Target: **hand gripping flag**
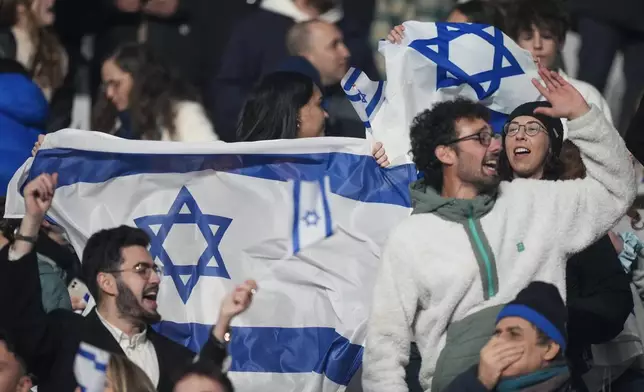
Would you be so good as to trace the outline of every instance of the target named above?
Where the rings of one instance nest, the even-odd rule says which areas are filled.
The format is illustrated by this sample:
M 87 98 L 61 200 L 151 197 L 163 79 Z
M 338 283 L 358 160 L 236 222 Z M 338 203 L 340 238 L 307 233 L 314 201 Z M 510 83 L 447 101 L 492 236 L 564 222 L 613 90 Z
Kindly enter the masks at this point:
M 334 391 L 343 390 L 360 366 L 373 285 L 381 249 L 391 228 L 410 214 L 409 183 L 417 177 L 413 164 L 381 170 L 371 155 L 368 143 L 360 139 L 322 138 L 244 143 L 179 143 L 124 140 L 88 131 L 64 130 L 48 135 L 35 158 L 27 161 L 11 181 L 6 215 L 21 216 L 23 202 L 17 192 L 30 179 L 44 172 L 59 174 L 57 189 L 48 217 L 64 228 L 79 255 L 92 232 L 124 224 L 144 229 L 151 238 L 150 252 L 155 262 L 165 266 L 159 294 L 159 310 L 164 320 L 156 327 L 160 332 L 196 351 L 207 340 L 210 327 L 216 322 L 220 300 L 231 288 L 247 279 L 257 279 L 260 289 L 250 309 L 233 321 L 230 349 L 232 360 L 230 374 L 238 390 Z
M 371 81 L 360 69 L 351 68 L 342 81 L 344 91 L 373 137 L 385 144 L 389 157 L 397 162 L 409 152 L 409 130 L 415 115 L 439 102 L 464 97 L 480 102 L 490 109 L 492 127 L 499 133 L 508 114 L 522 103 L 539 100 L 541 96 L 531 82 L 532 77 L 538 78 L 537 68 L 529 52 L 522 49 L 498 29 L 487 25 L 454 23 L 425 23 L 405 21 L 405 38 L 401 44 L 393 44 L 386 41 L 380 41 L 379 51 L 385 58 L 387 81 Z

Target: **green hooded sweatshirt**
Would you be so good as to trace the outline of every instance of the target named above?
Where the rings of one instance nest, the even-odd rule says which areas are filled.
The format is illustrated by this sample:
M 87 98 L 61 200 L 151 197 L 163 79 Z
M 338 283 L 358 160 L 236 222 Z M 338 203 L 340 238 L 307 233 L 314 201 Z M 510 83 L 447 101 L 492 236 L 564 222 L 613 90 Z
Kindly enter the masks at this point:
M 485 301 L 493 297 L 498 293 L 498 278 L 496 268 L 495 258 L 479 220 L 488 213 L 494 206 L 496 199 L 496 194 L 490 195 L 484 194 L 471 199 L 444 198 L 421 179 L 411 184 L 410 189 L 413 210 L 412 214 L 432 213 L 446 220 L 456 222 L 463 225 L 471 244 L 480 270 Z

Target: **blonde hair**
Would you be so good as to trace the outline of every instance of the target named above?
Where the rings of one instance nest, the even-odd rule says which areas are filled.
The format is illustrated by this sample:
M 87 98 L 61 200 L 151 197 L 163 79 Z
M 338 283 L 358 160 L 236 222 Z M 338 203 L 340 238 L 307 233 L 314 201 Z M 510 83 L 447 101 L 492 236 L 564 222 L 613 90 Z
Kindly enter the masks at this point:
M 143 371 L 143 370 L 124 356 L 116 355 L 112 355 L 110 358 L 108 370 L 108 377 L 109 377 L 115 392 L 156 392 L 156 389 L 148 377 Z

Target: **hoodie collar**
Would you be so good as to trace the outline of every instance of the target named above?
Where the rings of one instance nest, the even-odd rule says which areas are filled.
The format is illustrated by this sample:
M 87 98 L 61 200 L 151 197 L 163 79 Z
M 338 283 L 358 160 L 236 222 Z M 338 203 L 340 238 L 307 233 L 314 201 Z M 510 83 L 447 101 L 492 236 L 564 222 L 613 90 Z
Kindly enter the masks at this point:
M 477 219 L 481 218 L 491 211 L 494 206 L 497 194 L 482 194 L 472 199 L 444 198 L 433 188 L 425 183 L 426 182 L 422 179 L 411 184 L 410 188 L 413 210 L 412 214 L 429 213 L 435 214 L 446 220 L 457 222 L 465 221 L 469 218 Z
M 312 19 L 311 16 L 303 12 L 295 6 L 293 0 L 264 0 L 259 7 L 264 10 L 285 16 L 293 19 L 296 23 L 308 21 Z M 343 10 L 337 6 L 320 16 L 319 19 L 326 22 L 335 24 L 343 18 Z

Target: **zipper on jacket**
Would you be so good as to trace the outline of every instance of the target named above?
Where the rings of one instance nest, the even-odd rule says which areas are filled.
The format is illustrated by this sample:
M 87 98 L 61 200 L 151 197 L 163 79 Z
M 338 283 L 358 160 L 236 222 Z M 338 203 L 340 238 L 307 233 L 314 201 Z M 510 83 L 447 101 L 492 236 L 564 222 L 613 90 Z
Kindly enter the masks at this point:
M 488 279 L 488 297 L 491 298 L 496 295 L 496 290 L 494 286 L 494 280 L 492 276 L 492 269 L 490 259 L 481 240 L 473 218 L 473 214 L 472 211 L 468 217 L 468 225 L 469 227 L 477 247 L 484 261 L 486 270 L 486 274 Z

